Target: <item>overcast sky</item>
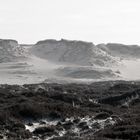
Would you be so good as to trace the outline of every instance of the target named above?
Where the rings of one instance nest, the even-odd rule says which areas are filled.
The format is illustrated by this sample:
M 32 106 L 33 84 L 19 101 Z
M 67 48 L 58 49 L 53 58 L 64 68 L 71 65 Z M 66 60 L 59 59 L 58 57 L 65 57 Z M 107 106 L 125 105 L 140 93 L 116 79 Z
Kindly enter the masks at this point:
M 115 42 L 129 44 L 140 44 L 140 0 L 0 0 L 0 38 L 10 38 L 15 39 L 19 41 L 19 43 L 35 43 L 40 40 L 45 39 L 59 39 L 63 38 L 73 40 L 80 40 L 91 41 L 95 43 L 95 44 L 100 43 Z

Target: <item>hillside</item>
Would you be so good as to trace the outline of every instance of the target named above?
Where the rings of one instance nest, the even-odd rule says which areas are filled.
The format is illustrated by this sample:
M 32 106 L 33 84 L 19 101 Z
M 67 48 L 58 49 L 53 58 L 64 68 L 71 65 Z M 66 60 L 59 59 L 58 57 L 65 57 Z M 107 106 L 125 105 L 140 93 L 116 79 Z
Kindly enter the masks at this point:
M 106 44 L 100 44 L 96 46 L 110 55 L 116 57 L 120 57 L 122 59 L 136 59 L 140 58 L 140 46 L 136 45 L 128 45 L 113 43 L 110 43 Z
M 97 48 L 94 44 L 90 42 L 78 41 L 72 41 L 61 39 L 60 41 L 54 40 L 48 40 L 40 41 L 31 48 L 30 52 L 37 56 L 41 58 L 46 59 L 55 63 L 74 65 L 89 66 L 106 66 L 115 63 L 115 57 L 113 57 L 109 55 L 104 51 L 99 48 Z
M 12 40 L 0 39 L 0 63 L 4 62 L 8 62 L 17 61 L 20 59 L 21 59 L 25 58 L 24 49 L 21 47 L 20 46 L 16 40 Z
M 14 40 L 0 39 L 0 63 L 1 61 L 0 70 L 0 83 L 17 84 L 32 83 L 45 82 L 49 82 L 54 83 L 52 82 L 65 83 L 79 83 L 83 82 L 87 83 L 95 81 L 112 80 L 122 79 L 125 80 L 139 80 L 140 75 L 138 71 L 140 67 L 140 57 L 139 55 L 140 51 L 140 47 L 137 45 L 126 45 L 114 43 L 103 44 L 95 45 L 91 42 L 80 41 L 72 40 L 66 40 L 62 39 L 57 41 L 52 39 L 40 41 L 35 44 L 18 44 L 18 42 Z

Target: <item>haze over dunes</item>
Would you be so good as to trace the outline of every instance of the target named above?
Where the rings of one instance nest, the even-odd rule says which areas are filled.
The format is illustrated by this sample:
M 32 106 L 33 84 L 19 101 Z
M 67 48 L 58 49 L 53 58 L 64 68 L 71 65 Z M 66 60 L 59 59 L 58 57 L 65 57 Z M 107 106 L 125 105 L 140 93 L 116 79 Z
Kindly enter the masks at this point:
M 23 84 L 27 82 L 28 83 L 44 82 L 86 82 L 86 83 L 100 80 L 123 79 L 134 80 L 138 80 L 139 78 L 138 72 L 134 69 L 132 69 L 132 64 L 134 65 L 133 67 L 139 67 L 139 57 L 140 47 L 137 45 L 128 45 L 113 43 L 93 45 L 95 43 L 89 42 L 63 39 L 59 40 L 50 39 L 41 41 L 39 41 L 35 44 L 20 44 L 15 40 L 1 39 L 0 42 L 1 56 L 0 54 L 1 70 L 1 83 L 19 83 Z M 133 71 L 134 72 L 136 71 L 136 75 L 132 77 L 128 74 Z

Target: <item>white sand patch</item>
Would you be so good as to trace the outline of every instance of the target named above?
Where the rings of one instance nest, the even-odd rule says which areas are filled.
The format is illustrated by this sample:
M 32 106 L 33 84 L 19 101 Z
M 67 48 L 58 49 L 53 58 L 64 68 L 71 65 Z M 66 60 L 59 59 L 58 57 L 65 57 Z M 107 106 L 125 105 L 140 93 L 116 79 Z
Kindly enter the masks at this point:
M 138 60 L 123 60 L 122 62 L 122 66 L 121 64 L 118 68 L 120 72 L 123 79 L 128 80 L 140 80 L 140 59 L 136 59 Z

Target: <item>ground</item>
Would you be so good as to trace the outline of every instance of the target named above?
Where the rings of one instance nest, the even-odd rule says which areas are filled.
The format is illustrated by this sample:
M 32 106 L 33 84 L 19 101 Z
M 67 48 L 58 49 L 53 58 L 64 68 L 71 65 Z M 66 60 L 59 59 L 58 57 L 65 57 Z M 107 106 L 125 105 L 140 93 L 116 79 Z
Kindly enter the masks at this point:
M 127 139 L 136 140 L 140 139 L 140 109 L 140 83 L 132 81 L 128 82 L 122 81 L 110 81 L 106 82 L 99 82 L 93 83 L 89 85 L 85 84 L 44 84 L 46 83 L 27 85 L 1 85 L 0 88 L 0 139 L 19 140 L 28 139 L 30 140 L 34 139 L 38 139 L 67 140 L 100 140 Z

